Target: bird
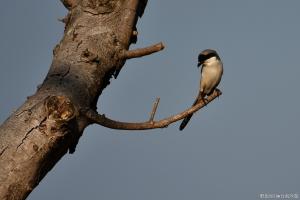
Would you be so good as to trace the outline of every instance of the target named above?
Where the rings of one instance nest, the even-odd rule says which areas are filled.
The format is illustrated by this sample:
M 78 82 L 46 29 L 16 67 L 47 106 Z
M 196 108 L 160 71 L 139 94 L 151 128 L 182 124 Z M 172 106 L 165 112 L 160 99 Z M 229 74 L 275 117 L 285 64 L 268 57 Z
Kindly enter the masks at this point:
M 221 80 L 223 73 L 223 64 L 218 54 L 215 50 L 211 49 L 205 49 L 199 54 L 198 59 L 198 67 L 202 66 L 201 69 L 201 74 L 200 85 L 198 95 L 196 99 L 193 104 L 193 106 L 197 104 L 203 99 L 205 103 L 205 97 L 211 95 L 219 84 Z M 191 118 L 193 114 L 193 113 L 184 118 L 184 119 L 180 125 L 179 130 L 182 131 L 186 126 Z

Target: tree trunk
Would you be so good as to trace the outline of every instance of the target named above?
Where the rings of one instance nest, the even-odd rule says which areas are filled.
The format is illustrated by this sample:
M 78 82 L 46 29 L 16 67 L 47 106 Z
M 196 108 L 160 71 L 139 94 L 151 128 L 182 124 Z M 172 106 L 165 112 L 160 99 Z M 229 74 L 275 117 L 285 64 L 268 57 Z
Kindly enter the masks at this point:
M 97 100 L 103 89 L 107 86 L 112 75 L 116 76 L 126 60 L 122 56 L 134 38 L 133 33 L 138 16 L 142 13 L 145 2 L 136 0 L 63 0 L 64 5 L 70 10 L 64 21 L 66 25 L 63 38 L 53 51 L 53 60 L 49 71 L 43 83 L 33 96 L 28 97 L 27 101 L 0 126 L 0 199 L 25 199 L 47 173 L 69 149 L 72 154 L 81 135 L 90 122 L 81 111 L 87 109 L 96 109 Z
M 159 98 L 154 104 L 149 120 L 145 122 L 133 123 L 115 121 L 98 114 L 96 106 L 99 97 L 111 78 L 116 77 L 127 59 L 144 56 L 161 50 L 165 47 L 161 43 L 141 49 L 128 50 L 130 44 L 136 41 L 137 37 L 136 24 L 137 20 L 143 13 L 147 0 L 61 0 L 70 13 L 62 20 L 65 24 L 65 30 L 63 38 L 53 51 L 53 60 L 48 73 L 43 83 L 32 96 L 0 126 L 0 200 L 18 200 L 25 199 L 47 173 L 58 161 L 64 155 L 68 152 L 73 153 L 80 137 L 87 126 L 93 122 L 107 127 L 116 129 L 141 130 L 167 127 L 170 124 L 186 117 L 205 106 L 221 94 L 220 90 L 216 90 L 206 99 L 202 99 L 199 103 L 180 113 L 157 121 L 153 120 L 158 106 Z

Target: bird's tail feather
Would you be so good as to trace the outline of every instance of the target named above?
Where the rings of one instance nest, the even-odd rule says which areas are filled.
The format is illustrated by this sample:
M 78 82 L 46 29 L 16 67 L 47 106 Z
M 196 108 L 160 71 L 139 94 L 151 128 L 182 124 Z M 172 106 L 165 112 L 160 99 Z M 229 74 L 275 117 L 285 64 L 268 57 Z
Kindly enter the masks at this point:
M 189 115 L 185 118 L 184 119 L 180 125 L 179 130 L 182 131 L 186 126 L 190 120 L 193 115 L 194 114 L 191 114 Z
M 179 130 L 182 131 L 186 126 L 190 120 L 193 115 L 193 113 L 187 116 L 187 117 L 183 119 L 182 123 L 180 125 Z M 203 99 L 205 95 L 204 95 L 200 92 L 197 98 L 194 102 L 192 106 L 196 105 L 197 104 Z

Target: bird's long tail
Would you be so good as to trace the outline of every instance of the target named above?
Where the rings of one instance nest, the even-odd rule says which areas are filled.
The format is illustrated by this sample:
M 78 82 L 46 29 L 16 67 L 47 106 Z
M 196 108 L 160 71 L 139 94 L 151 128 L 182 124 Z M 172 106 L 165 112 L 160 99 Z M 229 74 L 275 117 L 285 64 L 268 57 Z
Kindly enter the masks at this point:
M 185 118 L 183 120 L 180 125 L 179 130 L 182 131 L 186 126 L 190 120 L 193 115 L 193 113 L 189 115 Z M 199 103 L 204 97 L 200 92 L 197 98 L 194 102 L 192 106 L 193 106 Z
M 189 115 L 185 118 L 184 119 L 181 123 L 179 129 L 181 131 L 185 128 L 188 123 L 193 115 L 194 114 L 191 114 Z

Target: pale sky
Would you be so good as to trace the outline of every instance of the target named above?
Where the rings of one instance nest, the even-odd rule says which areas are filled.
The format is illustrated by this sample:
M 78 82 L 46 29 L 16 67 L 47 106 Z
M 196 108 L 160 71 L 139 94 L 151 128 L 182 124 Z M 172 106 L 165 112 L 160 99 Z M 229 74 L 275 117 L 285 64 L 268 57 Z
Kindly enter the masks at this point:
M 196 67 L 198 53 L 207 48 L 217 49 L 224 64 L 224 75 L 220 85 L 223 95 L 195 115 L 182 133 L 178 129 L 180 122 L 171 125 L 165 129 L 142 131 L 129 131 L 113 130 L 94 125 L 87 127 L 74 155 L 66 154 L 29 196 L 27 200 L 45 200 L 62 199 L 79 200 L 86 199 L 125 200 L 186 200 L 207 199 L 249 200 L 258 199 L 260 194 L 300 194 L 299 124 L 300 108 L 299 80 L 300 68 L 298 62 L 300 50 L 299 1 L 294 0 L 212 1 L 181 1 L 177 0 L 167 1 L 149 0 L 144 16 L 138 21 L 139 40 L 130 48 L 142 47 L 162 41 L 166 46 L 165 50 L 153 55 L 128 61 L 118 77 L 104 91 L 98 103 L 99 111 L 114 119 L 124 121 L 146 121 L 156 96 L 162 98 L 155 118 L 159 119 L 177 113 L 189 107 L 197 94 L 200 70 Z M 0 122 L 2 122 L 31 95 L 35 92 L 37 85 L 42 82 L 49 68 L 52 58 L 52 50 L 62 37 L 63 31 L 63 24 L 57 20 L 65 15 L 66 11 L 59 1 L 43 1 L 31 0 L 23 1 L 11 0 L 2 2 L 0 9 Z

